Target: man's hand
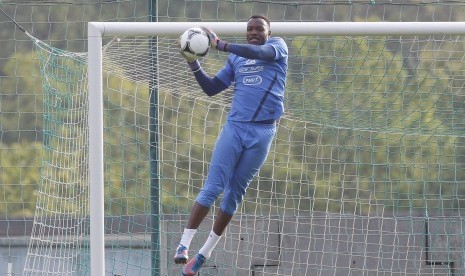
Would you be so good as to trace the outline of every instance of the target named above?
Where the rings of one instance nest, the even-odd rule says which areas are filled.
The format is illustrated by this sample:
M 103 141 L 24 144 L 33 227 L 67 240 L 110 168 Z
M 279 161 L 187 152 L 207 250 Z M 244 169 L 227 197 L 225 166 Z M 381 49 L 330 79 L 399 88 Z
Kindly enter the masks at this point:
M 210 29 L 206 27 L 201 27 L 202 30 L 209 36 L 210 40 L 211 48 L 217 49 L 221 51 L 226 51 L 227 49 L 226 50 L 227 43 L 224 41 L 220 40 L 218 36 Z
M 201 27 L 202 30 L 209 36 L 211 45 L 211 48 L 217 49 L 218 41 L 219 41 L 219 37 L 210 29 L 206 27 Z
M 181 36 L 177 41 L 176 43 L 178 48 L 181 55 L 182 56 L 185 58 L 188 63 L 192 63 L 196 61 L 197 59 L 197 57 L 193 54 L 186 52 L 181 49 L 181 45 L 180 44 Z
M 180 54 L 185 58 L 188 63 L 192 63 L 196 61 L 197 59 L 198 58 L 194 55 L 190 53 L 184 51 L 180 49 Z

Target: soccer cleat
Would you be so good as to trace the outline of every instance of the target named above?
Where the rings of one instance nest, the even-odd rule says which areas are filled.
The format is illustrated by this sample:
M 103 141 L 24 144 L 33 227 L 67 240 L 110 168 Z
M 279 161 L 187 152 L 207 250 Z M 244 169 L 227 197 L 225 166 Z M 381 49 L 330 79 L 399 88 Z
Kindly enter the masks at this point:
M 199 254 L 196 254 L 194 258 L 189 261 L 184 267 L 182 273 L 183 276 L 192 276 L 196 275 L 206 261 L 206 259 L 202 254 L 198 253 Z
M 188 251 L 186 246 L 180 244 L 177 249 L 175 254 L 174 259 L 175 264 L 186 264 L 188 260 Z

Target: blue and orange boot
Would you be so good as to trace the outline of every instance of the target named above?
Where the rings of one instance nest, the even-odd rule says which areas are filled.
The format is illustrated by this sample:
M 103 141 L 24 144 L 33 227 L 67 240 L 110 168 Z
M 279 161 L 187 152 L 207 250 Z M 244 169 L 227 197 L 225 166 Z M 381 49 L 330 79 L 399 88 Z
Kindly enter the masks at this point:
M 195 276 L 202 267 L 206 261 L 206 258 L 201 254 L 199 253 L 195 255 L 195 257 L 190 260 L 184 267 L 182 273 L 183 276 Z
M 186 264 L 188 260 L 188 249 L 184 245 L 180 244 L 177 249 L 175 254 L 174 259 L 175 264 Z

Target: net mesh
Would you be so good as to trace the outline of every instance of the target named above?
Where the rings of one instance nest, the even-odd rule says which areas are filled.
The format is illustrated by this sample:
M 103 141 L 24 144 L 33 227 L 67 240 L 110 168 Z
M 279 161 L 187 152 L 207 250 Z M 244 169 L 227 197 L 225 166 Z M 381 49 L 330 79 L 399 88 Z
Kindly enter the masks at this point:
M 292 78 L 286 97 L 286 116 L 282 119 L 274 150 L 261 174 L 252 185 L 222 244 L 217 247 L 215 259 L 202 274 L 304 275 L 307 271 L 317 275 L 463 275 L 463 216 L 462 207 L 463 153 L 461 127 L 463 114 L 462 37 L 394 37 L 310 37 L 292 45 Z M 272 21 L 349 22 L 449 22 L 465 20 L 465 2 L 450 0 L 322 0 L 318 1 L 236 0 L 59 0 L 0 0 L 0 179 L 0 274 L 59 275 L 87 275 L 89 271 L 87 186 L 84 172 L 74 175 L 73 171 L 85 170 L 86 145 L 76 145 L 86 131 L 78 122 L 80 101 L 85 107 L 86 95 L 80 95 L 78 86 L 87 87 L 77 76 L 85 74 L 85 55 L 75 54 L 87 51 L 87 21 L 119 22 L 151 21 L 244 22 L 254 13 L 265 13 Z M 179 110 L 182 115 L 171 115 L 171 134 L 165 134 L 164 159 L 172 159 L 163 171 L 174 184 L 190 178 L 187 192 L 179 187 L 164 187 L 163 197 L 162 244 L 149 241 L 156 232 L 151 225 L 149 187 L 130 188 L 134 175 L 149 177 L 148 164 L 138 165 L 133 170 L 123 169 L 130 161 L 117 156 L 130 148 L 111 141 L 113 184 L 121 186 L 118 174 L 124 174 L 128 188 L 106 188 L 109 210 L 106 216 L 107 238 L 107 274 L 150 275 L 150 259 L 162 262 L 161 272 L 155 268 L 152 275 L 179 274 L 179 267 L 170 267 L 174 244 L 182 231 L 187 211 L 207 169 L 209 151 L 226 113 L 227 93 L 204 102 L 200 91 L 188 90 L 196 99 L 178 95 L 169 100 L 178 106 L 168 109 L 174 114 Z M 137 58 L 138 67 L 119 64 L 119 77 L 128 81 L 114 81 L 113 90 L 146 85 L 150 67 Z M 128 116 L 128 110 L 120 111 L 119 117 L 111 117 L 112 127 L 117 128 L 116 119 L 154 117 L 141 107 L 140 116 Z M 162 160 L 162 156 L 149 158 L 149 146 L 140 146 L 140 152 L 132 151 L 132 158 Z M 189 138 L 168 139 L 186 131 L 173 127 L 175 123 L 189 127 L 193 122 L 198 130 L 189 131 Z M 147 143 L 142 126 L 137 137 L 128 128 L 117 137 L 135 136 L 133 142 Z M 209 219 L 195 240 L 194 251 L 202 244 L 209 229 Z M 18 24 L 43 43 L 25 36 Z M 208 118 L 209 126 L 188 118 Z M 167 153 L 178 149 L 183 152 L 179 157 Z M 194 81 L 183 79 L 186 85 L 197 87 Z M 179 66 L 173 71 L 187 69 L 181 60 Z M 204 151 L 205 157 L 189 158 Z M 195 141 L 195 146 L 186 146 L 185 141 Z M 122 215 L 117 213 L 139 213 L 143 215 Z M 164 250 L 151 252 L 151 246 Z M 349 48 L 362 51 L 350 54 Z
M 462 37 L 368 37 L 284 37 L 290 48 L 289 66 L 285 105 L 286 113 L 279 122 L 277 134 L 265 165 L 251 184 L 240 208 L 201 275 L 310 275 L 354 275 L 367 274 L 412 275 L 464 274 L 463 187 L 462 155 L 464 144 L 461 88 L 464 78 Z M 181 272 L 171 259 L 185 225 L 190 208 L 206 176 L 212 149 L 229 110 L 232 94 L 230 89 L 214 97 L 204 96 L 175 45 L 175 39 L 159 37 L 156 42 L 148 37 L 117 37 L 104 46 L 104 114 L 106 269 L 114 275 L 149 275 L 151 271 L 153 220 L 160 220 L 161 243 L 156 245 L 161 275 L 172 275 Z M 25 269 L 32 274 L 46 265 L 55 274 L 78 272 L 85 273 L 89 270 L 87 168 L 87 87 L 85 55 L 60 51 L 37 42 L 44 94 L 44 123 L 47 127 L 42 185 L 43 206 L 39 203 Z M 212 75 L 224 65 L 226 54 L 212 51 L 201 61 L 205 70 Z M 151 216 L 154 201 L 150 188 L 153 169 L 158 171 L 161 199 L 161 217 Z M 191 245 L 191 255 L 203 245 L 218 207 L 215 205 Z M 157 168 L 151 167 L 149 124 L 156 117 L 158 124 Z M 156 95 L 156 113 L 148 112 Z M 227 41 L 245 42 L 239 37 L 225 37 Z M 155 62 L 149 49 L 157 49 Z

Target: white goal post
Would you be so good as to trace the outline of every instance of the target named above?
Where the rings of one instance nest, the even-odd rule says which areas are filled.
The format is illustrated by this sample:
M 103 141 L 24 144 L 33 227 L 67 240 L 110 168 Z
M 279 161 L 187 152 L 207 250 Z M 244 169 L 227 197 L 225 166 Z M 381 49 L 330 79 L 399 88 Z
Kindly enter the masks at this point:
M 88 95 L 89 109 L 88 117 L 89 127 L 89 157 L 90 201 L 90 248 L 91 276 L 105 275 L 104 208 L 104 171 L 103 132 L 104 128 L 103 117 L 102 41 L 104 36 L 131 35 L 135 36 L 139 35 L 156 36 L 160 35 L 177 37 L 190 27 L 195 27 L 200 25 L 212 28 L 219 36 L 226 35 L 245 35 L 246 23 L 228 22 L 159 22 L 155 23 L 135 22 L 88 22 L 88 79 L 89 91 Z M 465 35 L 465 22 L 272 22 L 271 30 L 273 35 L 285 35 L 294 36 L 299 35 L 334 36 L 371 35 Z

